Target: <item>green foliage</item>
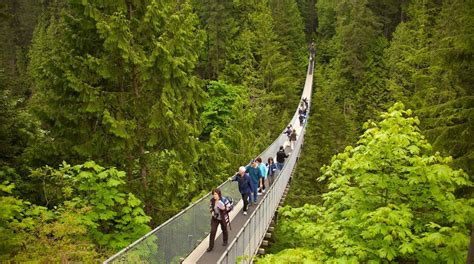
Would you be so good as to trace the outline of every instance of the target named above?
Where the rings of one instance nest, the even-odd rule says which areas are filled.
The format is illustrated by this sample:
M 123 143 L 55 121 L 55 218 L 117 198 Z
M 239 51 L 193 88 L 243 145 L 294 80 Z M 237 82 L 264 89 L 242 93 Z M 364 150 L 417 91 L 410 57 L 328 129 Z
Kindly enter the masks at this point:
M 423 127 L 427 138 L 431 140 L 436 149 L 453 156 L 454 163 L 457 167 L 462 168 L 470 175 L 472 180 L 474 169 L 474 143 L 470 137 L 474 132 L 474 128 L 472 125 L 474 118 L 474 96 L 462 96 L 457 99 L 448 101 L 446 103 L 424 108 L 417 112 L 423 117 L 424 124 Z
M 22 156 L 30 141 L 34 140 L 37 132 L 36 125 L 32 116 L 28 113 L 27 106 L 28 99 L 31 95 L 31 87 L 30 80 L 26 73 L 27 57 L 27 51 L 36 22 L 35 22 L 40 12 L 42 4 L 37 1 L 25 0 L 20 0 L 16 1 L 4 1 L 0 6 L 0 50 L 0 166 L 7 165 L 16 168 L 22 167 L 23 163 Z
M 422 128 L 435 149 L 452 156 L 457 167 L 462 168 L 472 175 L 472 160 L 473 146 L 468 136 L 472 131 L 472 85 L 474 81 L 469 73 L 474 68 L 472 37 L 473 13 L 474 7 L 471 2 L 457 1 L 444 1 L 440 3 L 420 1 L 414 1 L 409 5 L 408 12 L 409 20 L 401 24 L 395 32 L 393 41 L 387 51 L 390 73 L 390 78 L 389 82 L 396 97 L 415 109 L 422 121 Z
M 2 240 L 5 244 L 2 248 L 2 258 L 23 261 L 30 259 L 44 259 L 44 261 L 55 261 L 59 259 L 90 261 L 97 258 L 96 245 L 101 253 L 108 253 L 112 250 L 121 249 L 150 230 L 147 224 L 150 220 L 141 207 L 142 202 L 132 194 L 123 192 L 125 172 L 112 168 L 108 170 L 90 161 L 82 165 L 71 166 L 65 163 L 57 170 L 47 167 L 35 170 L 32 174 L 36 177 L 43 179 L 42 194 L 50 208 L 34 205 L 29 202 L 16 198 L 12 194 L 13 184 L 4 181 L 1 186 L 1 201 L 2 213 L 0 222 L 1 234 L 12 238 Z M 0 172 L 2 179 L 12 173 L 5 169 Z
M 1 240 L 0 253 L 0 260 L 4 261 L 23 262 L 34 260 L 40 262 L 79 261 L 91 262 L 99 257 L 87 235 L 87 228 L 82 219 L 83 215 L 88 209 L 77 210 L 74 207 L 67 203 L 53 211 L 49 210 L 45 207 L 37 206 L 17 198 L 12 195 L 13 184 L 3 180 L 3 174 L 0 186 L 0 209 L 2 213 L 0 215 L 0 236 Z
M 140 237 L 150 230 L 147 224 L 151 219 L 144 212 L 141 206 L 142 202 L 131 193 L 125 193 L 120 190 L 121 185 L 125 184 L 125 173 L 114 168 L 106 169 L 96 164 L 92 160 L 81 165 L 77 165 L 72 167 L 64 163 L 60 170 L 71 186 L 75 186 L 72 202 L 80 208 L 89 207 L 92 209 L 82 217 L 83 223 L 89 227 L 89 232 L 95 243 L 99 245 L 115 250 L 119 250 Z
M 243 89 L 240 87 L 226 84 L 225 82 L 219 81 L 211 81 L 207 87 L 207 92 L 209 100 L 205 105 L 200 117 L 203 128 L 202 132 L 204 135 L 208 135 L 215 129 L 221 130 L 226 128 L 225 127 L 231 117 L 232 119 L 231 112 L 235 102 L 240 98 Z
M 384 59 L 384 50 L 388 45 L 387 39 L 379 37 L 371 50 L 367 53 L 367 59 L 364 63 L 365 73 L 361 89 L 357 93 L 356 97 L 357 103 L 357 123 L 362 123 L 366 120 L 377 117 L 379 113 L 387 109 L 394 101 L 393 96 L 387 85 L 388 73 L 385 60 Z
M 415 1 L 410 6 L 408 13 L 412 20 L 400 24 L 394 34 L 393 39 L 387 53 L 390 70 L 390 89 L 394 91 L 398 100 L 403 100 L 409 107 L 419 107 L 423 106 L 423 102 L 422 98 L 430 93 L 432 89 L 429 76 L 430 57 L 429 36 L 432 32 L 432 23 L 429 15 L 433 8 L 428 4 L 422 1 Z M 413 95 L 420 95 L 415 97 Z
M 316 252 L 310 249 L 298 248 L 295 249 L 291 248 L 292 249 L 287 249 L 277 254 L 273 255 L 267 255 L 260 259 L 258 259 L 257 263 L 277 263 L 281 264 L 298 263 L 302 263 L 306 264 L 313 263 L 324 263 L 319 261 L 316 255 L 315 256 Z
M 275 31 L 278 36 L 278 40 L 282 46 L 282 54 L 286 57 L 291 60 L 293 65 L 298 67 L 290 67 L 294 69 L 300 69 L 305 67 L 307 55 L 306 48 L 303 43 L 306 43 L 303 28 L 303 20 L 298 9 L 297 3 L 295 1 L 283 0 L 270 0 L 269 5 L 272 12 L 272 17 L 274 21 L 274 25 Z
M 418 127 L 419 121 L 410 110 L 404 110 L 403 104 L 397 103 L 386 113 L 382 114 L 383 120 L 378 123 L 370 121 L 365 124 L 366 130 L 355 147 L 347 147 L 345 151 L 333 157 L 331 164 L 323 167 L 321 180 L 327 180 L 329 191 L 323 195 L 324 206 L 308 205 L 301 208 L 285 208 L 280 213 L 285 219 L 279 228 L 287 244 L 296 247 L 313 248 L 317 261 L 334 263 L 339 262 L 390 262 L 455 263 L 465 261 L 469 238 L 469 227 L 474 219 L 474 199 L 455 198 L 455 191 L 459 188 L 472 185 L 466 173 L 461 170 L 454 170 L 448 164 L 453 160 L 431 152 L 431 146 L 420 132 Z
M 239 26 L 236 19 L 233 1 L 194 0 L 193 1 L 193 6 L 200 18 L 203 29 L 206 31 L 206 41 L 201 55 L 200 62 L 199 71 L 202 77 L 209 79 L 217 79 L 223 70 L 226 64 L 232 55 L 233 49 L 232 41 L 234 40 L 239 29 Z
M 155 195 L 153 183 L 160 181 L 161 171 L 167 174 L 178 173 L 174 176 L 193 175 L 192 164 L 197 158 L 199 127 L 199 112 L 205 97 L 200 80 L 194 73 L 203 39 L 203 32 L 197 28 L 199 21 L 188 1 L 170 2 L 151 1 L 147 4 L 140 1 L 74 1 L 67 5 L 59 6 L 56 12 L 42 20 L 36 31 L 33 46 L 30 52 L 30 72 L 35 82 L 34 108 L 42 123 L 50 143 L 46 154 L 54 166 L 64 159 L 75 164 L 91 160 L 126 171 L 128 190 L 134 192 L 145 204 L 145 211 L 151 215 L 159 214 L 156 204 L 167 204 L 168 197 Z M 197 187 L 189 182 L 181 181 L 171 192 L 180 191 L 179 197 L 192 196 Z M 152 171 L 154 156 L 166 155 L 166 159 L 173 158 L 167 163 L 177 165 L 160 171 Z M 177 207 L 181 208 L 188 204 L 188 200 L 182 200 Z M 46 153 L 38 152 L 42 157 Z
M 23 201 L 7 195 L 11 194 L 14 184 L 4 180 L 3 176 L 0 185 L 0 192 L 3 196 L 0 196 L 0 237 L 1 241 L 0 252 L 0 259 L 5 260 L 5 256 L 14 249 L 20 246 L 22 241 L 21 237 L 14 235 L 15 231 L 14 227 L 20 224 L 18 219 L 21 215 L 24 206 Z

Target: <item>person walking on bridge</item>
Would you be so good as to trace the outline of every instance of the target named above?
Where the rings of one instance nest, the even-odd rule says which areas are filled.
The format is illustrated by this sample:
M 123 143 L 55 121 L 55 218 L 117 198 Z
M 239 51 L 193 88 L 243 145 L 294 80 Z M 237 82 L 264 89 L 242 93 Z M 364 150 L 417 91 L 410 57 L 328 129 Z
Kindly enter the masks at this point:
M 248 206 L 253 187 L 252 186 L 252 181 L 249 175 L 250 174 L 245 173 L 246 169 L 244 166 L 240 166 L 238 173 L 229 180 L 233 181 L 237 181 L 238 183 L 239 192 L 241 193 L 242 199 L 244 204 L 243 209 L 243 215 L 247 215 Z
M 286 134 L 288 138 L 289 141 L 290 137 L 292 130 L 292 126 L 290 123 L 285 130 L 284 133 L 285 134 Z
M 222 192 L 218 189 L 214 189 L 212 192 L 212 197 L 210 206 L 211 218 L 211 229 L 209 243 L 209 247 L 207 248 L 207 252 L 213 251 L 214 242 L 218 226 L 221 225 L 221 229 L 223 234 L 223 246 L 226 246 L 228 241 L 228 233 L 227 228 L 226 217 L 228 217 L 226 210 L 225 204 L 222 200 Z
M 302 100 L 305 106 L 306 110 L 306 112 L 309 106 L 308 99 L 307 97 L 303 98 Z
M 265 164 L 262 163 L 262 161 L 261 157 L 257 157 L 256 162 L 257 160 L 258 165 L 258 169 L 259 168 L 261 172 L 260 185 L 259 193 L 260 195 L 264 193 L 265 193 L 265 183 L 267 175 L 267 169 L 265 165 Z
M 291 150 L 294 150 L 295 144 L 297 140 L 297 134 L 296 129 L 293 129 L 292 134 L 290 136 L 290 144 Z
M 300 107 L 298 111 L 299 117 L 300 126 L 303 126 L 306 115 L 306 108 L 303 102 L 302 102 Z M 290 135 L 291 137 L 291 134 Z M 290 140 L 291 142 L 291 139 Z
M 278 168 L 275 162 L 274 161 L 273 157 L 270 157 L 269 156 L 267 165 L 268 169 L 268 179 L 269 187 L 273 184 L 276 173 L 276 171 Z
M 252 181 L 253 188 L 252 191 L 253 195 L 253 199 L 252 203 L 255 204 L 257 203 L 257 192 L 259 188 L 259 185 L 260 179 L 262 176 L 261 171 L 258 167 L 257 161 L 256 160 L 252 160 L 250 165 L 247 166 L 245 172 L 248 173 Z
M 286 153 L 283 146 L 280 146 L 280 148 L 276 155 L 277 165 L 278 169 L 281 171 L 284 165 L 285 159 L 290 155 L 286 154 Z

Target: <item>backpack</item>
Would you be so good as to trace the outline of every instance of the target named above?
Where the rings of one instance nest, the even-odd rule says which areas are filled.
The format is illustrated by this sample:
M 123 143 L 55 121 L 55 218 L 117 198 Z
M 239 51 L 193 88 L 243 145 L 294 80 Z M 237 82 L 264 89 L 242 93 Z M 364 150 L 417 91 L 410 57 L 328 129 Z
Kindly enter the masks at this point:
M 233 203 L 233 199 L 230 197 L 226 197 L 222 196 L 221 200 L 224 204 L 226 209 L 227 214 L 228 213 L 232 211 L 234 207 Z

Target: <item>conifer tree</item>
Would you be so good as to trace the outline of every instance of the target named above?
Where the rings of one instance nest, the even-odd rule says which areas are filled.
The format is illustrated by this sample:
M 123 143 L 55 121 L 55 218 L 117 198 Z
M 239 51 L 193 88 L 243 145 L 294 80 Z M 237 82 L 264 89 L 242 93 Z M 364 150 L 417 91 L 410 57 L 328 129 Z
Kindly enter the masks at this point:
M 433 143 L 435 148 L 454 157 L 456 166 L 465 169 L 474 180 L 474 143 L 471 137 L 474 131 L 474 78 L 472 73 L 474 69 L 474 46 L 473 42 L 474 12 L 474 4 L 470 1 L 443 1 L 440 12 L 436 18 L 436 24 L 433 35 L 433 47 L 430 55 L 432 63 L 430 71 L 434 84 L 429 88 L 429 94 L 423 99 L 427 101 L 427 107 L 420 109 L 418 112 L 423 119 L 423 127 L 428 137 Z
M 282 55 L 290 59 L 294 65 L 293 68 L 298 69 L 305 66 L 308 55 L 306 43 L 303 28 L 303 20 L 298 9 L 297 3 L 295 1 L 283 0 L 270 0 L 269 2 L 272 13 L 272 17 L 274 22 L 274 30 L 278 37 L 277 40 L 282 46 Z
M 474 63 L 472 56 L 473 49 L 469 39 L 473 17 L 472 13 L 473 5 L 462 1 L 445 1 L 441 4 L 422 1 L 413 1 L 408 8 L 408 21 L 401 24 L 397 29 L 390 47 L 387 52 L 390 69 L 390 77 L 391 90 L 396 91 L 395 96 L 415 108 L 422 121 L 422 127 L 436 149 L 453 156 L 456 165 L 465 169 L 471 176 L 473 170 L 472 154 L 474 150 L 474 146 L 468 135 L 473 133 L 472 116 L 473 102 L 471 88 L 473 81 L 468 73 L 472 70 Z
M 92 159 L 105 166 L 116 166 L 127 171 L 129 184 L 135 187 L 147 206 L 147 213 L 151 213 L 151 199 L 165 199 L 150 193 L 148 189 L 152 181 L 157 181 L 161 174 L 150 175 L 150 165 L 153 157 L 146 154 L 158 152 L 158 157 L 170 151 L 178 154 L 170 156 L 176 166 L 167 166 L 160 168 L 163 175 L 170 175 L 178 168 L 185 171 L 179 173 L 183 178 L 173 186 L 175 192 L 185 191 L 181 186 L 191 174 L 185 165 L 193 161 L 195 154 L 197 111 L 202 101 L 203 95 L 199 80 L 192 74 L 198 58 L 197 53 L 202 43 L 202 33 L 196 27 L 198 21 L 187 1 L 173 2 L 152 1 L 148 3 L 129 0 L 125 1 L 88 1 L 72 2 L 61 7 L 58 16 L 52 16 L 44 20 L 37 30 L 33 49 L 30 54 L 32 63 L 30 67 L 36 88 L 35 100 L 37 112 L 50 136 L 58 159 L 65 159 L 71 162 Z
M 201 54 L 200 66 L 203 76 L 208 79 L 217 79 L 223 70 L 231 52 L 232 52 L 232 47 L 231 43 L 236 36 L 239 29 L 239 27 L 235 20 L 234 5 L 232 1 L 212 0 L 194 0 L 193 5 L 196 9 L 200 19 L 202 27 L 206 32 L 206 41 L 205 39 L 203 54 Z

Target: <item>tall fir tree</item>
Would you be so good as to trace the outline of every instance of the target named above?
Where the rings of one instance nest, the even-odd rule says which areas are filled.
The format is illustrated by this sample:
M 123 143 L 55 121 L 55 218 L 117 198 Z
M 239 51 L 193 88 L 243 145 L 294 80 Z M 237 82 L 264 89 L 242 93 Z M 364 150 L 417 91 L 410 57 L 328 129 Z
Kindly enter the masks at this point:
M 235 37 L 239 29 L 239 27 L 235 19 L 235 11 L 233 1 L 213 0 L 194 0 L 193 3 L 201 22 L 202 27 L 206 33 L 206 37 L 203 51 L 201 55 L 200 64 L 199 68 L 203 77 L 207 79 L 217 79 L 223 70 L 226 62 L 229 58 L 229 54 L 232 50 L 232 45 L 230 44 Z
M 442 2 L 441 10 L 436 17 L 436 24 L 433 35 L 433 47 L 431 53 L 431 73 L 434 84 L 426 98 L 428 106 L 418 111 L 423 119 L 423 128 L 436 149 L 454 157 L 455 165 L 467 171 L 474 180 L 474 143 L 471 138 L 474 133 L 474 78 L 472 72 L 474 72 L 474 3 L 470 1 L 460 1 L 448 0 Z
M 153 206 L 157 200 L 171 198 L 158 196 L 149 190 L 151 184 L 174 179 L 178 169 L 181 179 L 168 187 L 170 191 L 181 193 L 194 188 L 192 183 L 185 180 L 193 174 L 187 165 L 196 158 L 197 112 L 204 96 L 200 82 L 193 73 L 198 57 L 197 52 L 202 44 L 202 32 L 197 29 L 198 20 L 187 1 L 169 2 L 152 1 L 148 3 L 127 0 L 123 1 L 73 1 L 62 6 L 57 16 L 52 16 L 44 20 L 37 30 L 33 47 L 31 51 L 31 74 L 35 81 L 35 96 L 36 110 L 49 134 L 56 160 L 63 159 L 74 162 L 90 159 L 107 166 L 116 166 L 127 171 L 129 184 L 145 202 L 147 214 L 157 213 Z M 163 164 L 152 160 L 158 156 L 169 162 L 159 169 L 159 173 L 151 174 L 150 164 Z
M 387 52 L 390 69 L 390 80 L 391 90 L 395 91 L 395 96 L 413 107 L 420 116 L 425 133 L 436 149 L 453 156 L 457 166 L 465 169 L 471 176 L 474 169 L 472 155 L 474 148 L 469 135 L 473 133 L 472 116 L 473 101 L 471 88 L 474 83 L 470 73 L 474 67 L 473 50 L 470 39 L 474 17 L 472 13 L 473 5 L 463 1 L 444 1 L 440 3 L 433 3 L 419 0 L 412 2 L 407 10 L 408 19 L 398 27 L 393 40 Z

